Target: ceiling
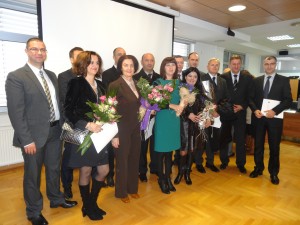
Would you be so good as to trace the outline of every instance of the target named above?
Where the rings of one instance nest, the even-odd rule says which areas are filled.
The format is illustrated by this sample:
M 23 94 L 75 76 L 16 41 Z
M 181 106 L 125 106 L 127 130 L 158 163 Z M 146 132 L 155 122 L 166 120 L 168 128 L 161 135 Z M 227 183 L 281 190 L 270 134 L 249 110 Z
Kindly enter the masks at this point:
M 286 49 L 290 51 L 296 51 L 300 49 L 290 49 L 286 44 L 300 44 L 300 24 L 297 26 L 291 26 L 292 23 L 300 22 L 300 0 L 148 0 L 148 1 L 179 12 L 179 16 L 175 16 L 175 37 L 196 42 L 202 42 L 226 48 L 227 49 L 247 53 L 253 53 L 262 55 L 267 54 L 274 54 L 281 50 Z M 270 36 L 285 35 L 285 33 L 296 38 L 292 40 L 272 42 L 266 38 Z M 246 6 L 246 10 L 239 12 L 232 12 L 228 11 L 228 7 L 236 4 L 242 4 Z M 227 30 L 228 26 L 235 33 L 235 37 L 227 36 Z

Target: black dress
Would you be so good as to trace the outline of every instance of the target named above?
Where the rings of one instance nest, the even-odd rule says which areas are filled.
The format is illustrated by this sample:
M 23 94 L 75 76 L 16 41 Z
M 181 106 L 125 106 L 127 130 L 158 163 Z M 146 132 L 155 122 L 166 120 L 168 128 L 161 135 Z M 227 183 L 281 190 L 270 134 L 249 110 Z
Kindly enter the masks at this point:
M 76 128 L 84 130 L 88 122 L 92 122 L 92 119 L 86 116 L 86 113 L 91 111 L 91 108 L 86 104 L 87 100 L 95 103 L 98 102 L 101 95 L 105 95 L 105 88 L 101 81 L 96 80 L 97 83 L 98 97 L 90 85 L 83 76 L 73 79 L 69 82 L 65 102 L 65 114 L 66 120 L 70 123 Z M 72 149 L 68 165 L 72 168 L 76 168 L 86 166 L 93 167 L 99 165 L 103 165 L 108 163 L 108 153 L 106 147 L 98 154 L 93 144 L 91 146 L 82 157 L 81 152 L 76 152 L 79 146 L 72 144 Z

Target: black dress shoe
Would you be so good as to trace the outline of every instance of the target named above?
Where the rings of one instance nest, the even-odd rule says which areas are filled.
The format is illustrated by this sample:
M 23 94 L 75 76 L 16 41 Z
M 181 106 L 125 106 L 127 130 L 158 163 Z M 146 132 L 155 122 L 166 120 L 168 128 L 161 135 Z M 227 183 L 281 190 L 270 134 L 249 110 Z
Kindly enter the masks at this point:
M 148 180 L 146 174 L 140 174 L 139 177 L 141 182 L 147 182 Z
M 50 208 L 56 208 L 60 207 L 65 208 L 71 208 L 77 205 L 78 204 L 77 201 L 73 201 L 65 200 L 64 202 L 58 205 L 54 205 L 50 203 Z
M 224 163 L 223 162 L 220 166 L 221 171 L 222 170 L 225 170 L 226 169 L 228 165 Z
M 30 222 L 31 220 L 32 225 L 47 225 L 48 223 L 48 221 L 44 218 L 42 214 L 38 215 L 40 216 L 32 217 L 33 218 L 28 218 Z
M 71 188 L 72 187 L 67 187 L 69 188 L 64 188 L 64 195 L 65 199 L 69 199 L 73 198 L 73 194 Z
M 248 173 L 247 172 L 246 168 L 243 166 L 238 166 L 239 171 L 244 174 Z
M 216 166 L 212 164 L 207 164 L 206 162 L 206 167 L 210 169 L 211 171 L 215 172 L 219 172 L 220 171 Z
M 263 174 L 263 172 L 262 171 L 258 169 L 254 169 L 250 174 L 249 177 L 251 178 L 255 178 Z
M 160 188 L 162 192 L 162 193 L 166 194 L 170 194 L 170 191 L 166 181 L 164 180 L 160 180 L 159 178 L 158 183 Z
M 205 168 L 201 165 L 196 165 L 196 170 L 197 168 L 198 172 L 202 173 L 206 173 L 206 172 Z
M 279 179 L 277 175 L 270 175 L 271 183 L 275 185 L 278 185 L 279 183 Z
M 107 178 L 107 186 L 111 187 L 115 187 L 113 186 L 115 185 L 113 177 L 109 176 Z

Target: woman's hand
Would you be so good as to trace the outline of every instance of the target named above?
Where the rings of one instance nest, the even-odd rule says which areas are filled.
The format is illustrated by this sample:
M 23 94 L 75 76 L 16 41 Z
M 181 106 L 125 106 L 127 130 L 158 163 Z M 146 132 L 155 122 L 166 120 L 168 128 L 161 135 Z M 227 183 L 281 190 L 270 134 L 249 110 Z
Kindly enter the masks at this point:
M 113 138 L 111 142 L 113 147 L 115 148 L 119 148 L 119 138 Z
M 97 133 L 101 131 L 102 129 L 102 124 L 97 124 L 93 122 L 89 122 L 86 126 L 86 128 L 90 131 L 94 133 Z
M 193 113 L 190 113 L 188 117 L 190 120 L 194 122 L 194 123 L 199 122 L 199 117 Z
M 210 119 L 206 119 L 205 126 L 205 128 L 207 128 L 212 125 L 212 124 Z

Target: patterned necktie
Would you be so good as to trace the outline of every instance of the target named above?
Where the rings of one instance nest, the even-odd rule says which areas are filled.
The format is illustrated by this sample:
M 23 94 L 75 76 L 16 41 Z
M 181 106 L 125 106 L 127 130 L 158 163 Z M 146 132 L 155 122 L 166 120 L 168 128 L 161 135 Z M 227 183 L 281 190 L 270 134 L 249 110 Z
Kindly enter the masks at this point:
M 51 97 L 50 90 L 49 92 L 49 87 L 45 78 L 43 74 L 43 72 L 41 69 L 39 72 L 42 79 L 43 84 L 45 93 L 50 107 L 50 122 L 55 121 L 55 113 Z
M 270 80 L 271 76 L 267 76 L 267 80 L 265 85 L 264 88 L 263 92 L 264 90 L 264 98 L 267 99 L 268 97 L 270 86 Z
M 237 76 L 239 75 L 234 75 L 234 77 L 233 90 L 236 91 L 237 89 L 237 82 L 238 84 L 237 80 Z

